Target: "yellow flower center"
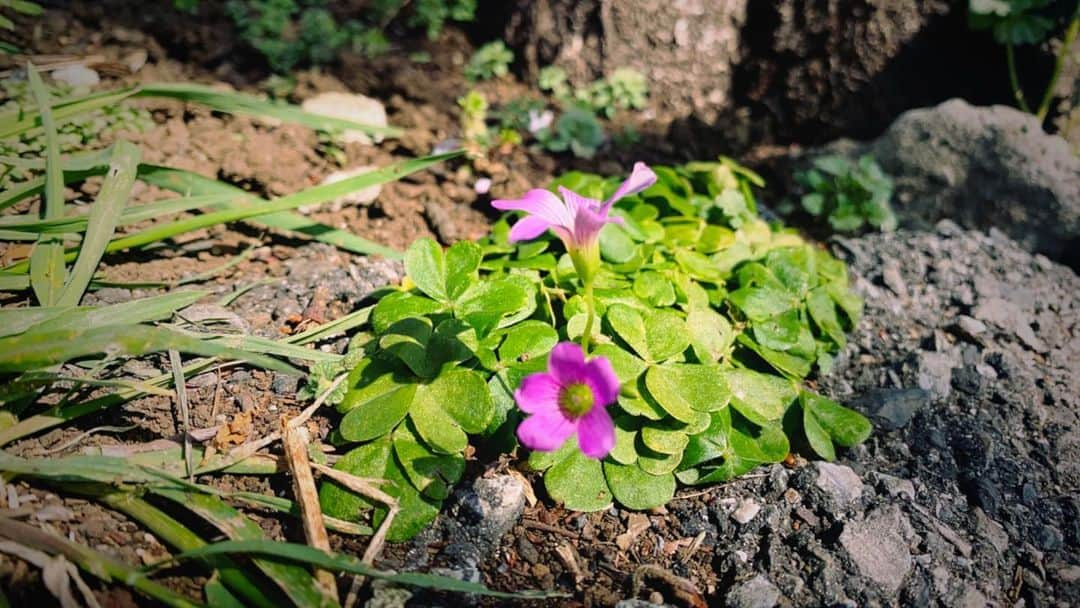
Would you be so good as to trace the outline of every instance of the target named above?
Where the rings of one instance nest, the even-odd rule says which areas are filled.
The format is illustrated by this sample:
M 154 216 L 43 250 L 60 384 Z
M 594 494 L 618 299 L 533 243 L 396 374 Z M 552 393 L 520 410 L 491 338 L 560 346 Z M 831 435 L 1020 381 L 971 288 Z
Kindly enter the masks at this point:
M 590 411 L 594 405 L 594 397 L 591 389 L 585 383 L 575 383 L 563 388 L 559 398 L 559 405 L 561 410 L 570 418 L 577 418 L 582 416 Z

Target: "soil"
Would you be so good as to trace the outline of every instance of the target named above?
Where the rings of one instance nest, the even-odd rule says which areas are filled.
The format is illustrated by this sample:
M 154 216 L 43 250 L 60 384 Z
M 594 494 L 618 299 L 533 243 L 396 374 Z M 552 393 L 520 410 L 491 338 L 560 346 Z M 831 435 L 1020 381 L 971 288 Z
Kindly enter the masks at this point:
M 438 522 L 411 542 L 387 547 L 379 567 L 431 571 L 479 581 L 499 590 L 544 589 L 561 591 L 568 597 L 535 605 L 609 606 L 629 600 L 675 605 L 998 605 L 1079 604 L 1077 470 L 1076 345 L 1066 339 L 1077 332 L 1076 275 L 1043 258 L 1034 258 L 1006 241 L 945 226 L 929 236 L 915 233 L 839 242 L 868 301 L 868 313 L 835 373 L 821 382 L 825 393 L 877 414 L 873 390 L 925 385 L 908 420 L 878 420 L 883 431 L 835 466 L 796 459 L 702 491 L 684 490 L 668 506 L 642 514 L 613 508 L 590 514 L 568 512 L 539 493 L 539 480 L 507 458 L 486 465 L 474 460 Z M 252 334 L 275 337 L 350 313 L 377 288 L 401 278 L 401 265 L 242 224 L 201 231 L 144 253 L 107 255 L 103 271 L 110 280 L 175 282 L 220 267 L 251 245 L 251 256 L 193 288 L 208 290 L 207 311 Z M 475 163 L 476 175 L 463 164 L 446 164 L 386 186 L 371 206 L 331 206 L 311 212 L 311 218 L 399 249 L 423 235 L 448 243 L 483 235 L 492 217 L 487 201 L 516 194 L 572 168 L 618 175 L 632 160 L 669 161 L 693 153 L 646 131 L 639 148 L 609 148 L 592 161 L 555 157 L 521 146 Z M 145 11 L 141 3 L 107 2 L 48 12 L 25 43 L 37 54 L 102 55 L 108 63 L 145 50 L 150 60 L 136 74 L 105 78 L 105 86 L 158 81 L 196 81 L 259 93 L 265 69 L 213 18 L 193 22 L 169 10 Z M 145 100 L 156 125 L 146 133 L 124 134 L 142 148 L 145 161 L 181 167 L 271 197 L 299 191 L 341 168 L 309 130 L 219 114 L 181 103 Z M 397 53 L 375 60 L 345 54 L 331 69 L 299 71 L 293 102 L 327 91 L 355 91 L 383 100 L 391 123 L 407 130 L 399 140 L 345 146 L 343 166 L 376 165 L 429 153 L 438 143 L 459 136 L 456 100 L 469 86 L 459 74 L 472 48 L 464 34 L 450 27 L 437 41 L 409 41 L 433 59 L 420 65 Z M 250 439 L 273 431 L 281 414 L 300 412 L 296 378 L 234 365 L 187 379 L 193 426 L 211 438 L 220 425 L 234 423 Z M 0 494 L 9 509 L 31 508 L 30 522 L 135 565 L 168 555 L 168 548 L 133 522 L 97 504 L 16 481 Z M 125 453 L 179 433 L 172 399 L 150 396 L 5 447 L 20 456 L 58 455 L 105 448 Z M 958 315 L 975 317 L 978 305 L 1020 282 L 1032 287 L 1018 314 L 1030 316 L 1027 333 L 1004 328 L 970 336 Z M 0 580 L 12 605 L 49 605 L 38 569 L 0 553 Z M 285 478 L 217 475 L 197 480 L 223 488 L 292 496 Z M 297 521 L 245 508 L 271 538 L 303 542 Z M 970 247 L 994 280 L 941 265 L 942 251 Z M 496 104 L 537 93 L 509 77 L 478 86 Z M 103 607 L 147 604 L 127 588 L 89 582 Z M 83 304 L 113 303 L 152 295 L 162 290 L 105 288 L 89 293 Z M 196 598 L 205 580 L 196 572 L 180 569 L 159 580 Z M 488 600 L 420 594 L 411 605 L 499 604 Z M 169 370 L 167 359 L 151 357 L 129 364 L 128 372 L 148 377 Z M 367 540 L 331 534 L 334 549 L 360 556 Z M 865 546 L 900 548 L 884 566 L 866 562 Z M 166 196 L 152 187 L 139 187 L 133 205 Z M 472 186 L 479 175 L 492 178 L 491 193 L 480 196 Z M 367 594 L 387 602 L 400 591 L 374 586 Z M 893 279 L 878 270 L 894 259 L 905 293 Z M 332 420 L 316 416 L 317 436 L 326 439 Z M 786 150 L 762 147 L 747 154 L 765 159 Z M 81 199 L 98 187 L 93 180 L 69 198 Z M 341 351 L 344 338 L 321 347 Z M 918 309 L 897 308 L 897 297 Z M 26 302 L 7 296 L 5 306 Z M 1037 396 L 1021 403 L 1013 395 Z

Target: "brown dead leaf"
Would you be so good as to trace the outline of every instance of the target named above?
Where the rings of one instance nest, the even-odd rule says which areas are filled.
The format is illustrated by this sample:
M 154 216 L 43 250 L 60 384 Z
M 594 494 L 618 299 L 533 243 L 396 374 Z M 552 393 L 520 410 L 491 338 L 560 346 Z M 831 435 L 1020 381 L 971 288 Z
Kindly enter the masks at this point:
M 254 429 L 252 422 L 252 415 L 251 411 L 244 411 L 234 416 L 232 420 L 226 424 L 222 425 L 215 436 L 212 443 L 213 447 L 217 448 L 223 451 L 234 446 L 238 446 L 247 442 Z
M 630 513 L 628 517 L 627 529 L 624 533 L 617 536 L 615 540 L 616 545 L 624 551 L 629 549 L 639 535 L 650 527 L 650 523 L 648 519 L 645 515 L 638 513 Z

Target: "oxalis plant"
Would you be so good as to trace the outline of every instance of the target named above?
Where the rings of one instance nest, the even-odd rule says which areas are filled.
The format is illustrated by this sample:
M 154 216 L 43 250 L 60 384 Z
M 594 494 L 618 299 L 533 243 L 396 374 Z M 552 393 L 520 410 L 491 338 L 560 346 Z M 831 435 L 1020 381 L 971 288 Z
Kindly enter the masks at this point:
M 369 308 L 365 329 L 352 339 L 346 360 L 319 368 L 311 383 L 318 388 L 346 370 L 349 376 L 336 400 L 343 417 L 332 438 L 346 451 L 334 466 L 360 476 L 384 479 L 401 506 L 387 536 L 394 541 L 409 538 L 429 523 L 464 471 L 466 458 L 527 449 L 529 467 L 542 472 L 547 495 L 576 511 L 596 511 L 616 502 L 630 509 L 649 509 L 669 502 L 679 484 L 700 485 L 729 480 L 761 464 L 783 461 L 793 449 L 833 460 L 837 446 L 851 446 L 867 438 L 872 427 L 863 416 L 809 390 L 804 382 L 812 373 L 826 371 L 861 312 L 861 300 L 850 291 L 845 264 L 790 232 L 758 219 L 750 186 L 761 179 L 729 160 L 672 168 L 637 165 L 624 183 L 576 172 L 563 175 L 550 190 L 532 189 L 519 200 L 494 200 L 495 208 L 509 212 L 481 242 L 459 242 L 445 250 L 429 238 L 415 242 L 405 256 L 406 278 Z M 325 513 L 348 520 L 371 508 L 376 526 L 387 516 L 384 509 L 330 481 L 320 489 Z

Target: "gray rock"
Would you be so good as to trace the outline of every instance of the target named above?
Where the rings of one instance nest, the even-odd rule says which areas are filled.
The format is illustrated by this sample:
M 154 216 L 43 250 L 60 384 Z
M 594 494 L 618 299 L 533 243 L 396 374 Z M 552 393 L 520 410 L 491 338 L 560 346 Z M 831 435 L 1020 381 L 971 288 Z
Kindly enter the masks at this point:
M 895 430 L 907 426 L 915 415 L 929 403 L 931 395 L 928 391 L 921 388 L 909 389 L 878 389 L 867 392 L 853 400 L 850 405 L 868 415 L 883 429 L 887 431 Z
M 916 494 L 914 485 L 911 480 L 900 478 L 882 473 L 876 472 L 872 474 L 877 481 L 879 488 L 883 490 L 891 497 L 899 497 L 911 501 L 915 499 Z
M 778 604 L 781 596 L 780 590 L 764 575 L 759 574 L 753 578 L 736 584 L 730 589 L 727 595 L 725 604 L 731 608 L 772 608 Z
M 464 494 L 461 499 L 461 514 L 474 521 L 480 522 L 490 537 L 499 538 L 514 525 L 524 509 L 526 497 L 525 487 L 518 478 L 508 475 L 500 475 L 495 477 L 478 479 L 474 484 L 471 491 Z
M 928 225 L 948 216 L 966 227 L 1000 228 L 1027 249 L 1042 252 L 1054 259 L 1077 255 L 1072 245 L 1080 235 L 1080 157 L 1074 156 L 1064 138 L 1045 134 L 1036 117 L 1008 106 L 976 107 L 956 98 L 932 108 L 909 111 L 899 117 L 886 133 L 867 148 L 896 180 L 896 210 L 902 218 Z
M 827 462 L 818 462 L 816 465 L 819 473 L 815 485 L 839 507 L 843 508 L 856 501 L 862 496 L 863 484 L 860 478 L 850 467 Z
M 412 598 L 412 593 L 406 589 L 394 586 L 384 580 L 377 579 L 372 581 L 371 586 L 372 596 L 364 604 L 365 608 L 406 608 L 408 600 Z
M 658 604 L 645 600 L 635 598 L 629 599 L 621 600 L 615 604 L 615 608 L 673 608 L 668 604 Z
M 918 354 L 917 361 L 917 381 L 920 388 L 930 392 L 931 396 L 936 399 L 943 399 L 948 397 L 951 390 L 952 370 L 955 366 L 954 360 L 946 353 L 923 351 Z
M 895 595 L 900 589 L 913 566 L 913 561 L 904 537 L 904 528 L 910 528 L 910 524 L 905 516 L 896 508 L 887 508 L 875 511 L 861 521 L 846 524 L 839 540 L 860 574 L 880 585 L 889 596 Z

